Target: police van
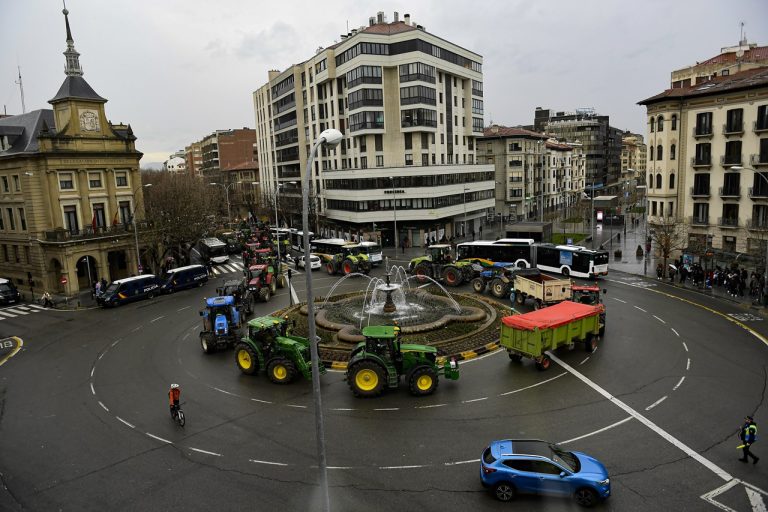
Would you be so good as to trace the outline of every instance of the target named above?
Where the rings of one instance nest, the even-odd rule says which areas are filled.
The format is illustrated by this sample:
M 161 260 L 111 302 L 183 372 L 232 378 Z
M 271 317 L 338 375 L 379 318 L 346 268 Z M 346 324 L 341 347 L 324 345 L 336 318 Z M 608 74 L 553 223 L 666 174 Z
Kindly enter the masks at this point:
M 190 265 L 169 270 L 164 274 L 161 280 L 161 291 L 165 293 L 172 293 L 179 290 L 199 286 L 203 286 L 208 280 L 208 273 L 206 268 L 202 265 Z
M 160 286 L 155 275 L 148 274 L 121 279 L 112 282 L 101 295 L 97 299 L 99 305 L 103 307 L 112 307 L 146 298 L 151 299 L 160 292 Z
M 0 278 L 0 304 L 11 304 L 16 303 L 21 301 L 21 294 L 10 279 Z

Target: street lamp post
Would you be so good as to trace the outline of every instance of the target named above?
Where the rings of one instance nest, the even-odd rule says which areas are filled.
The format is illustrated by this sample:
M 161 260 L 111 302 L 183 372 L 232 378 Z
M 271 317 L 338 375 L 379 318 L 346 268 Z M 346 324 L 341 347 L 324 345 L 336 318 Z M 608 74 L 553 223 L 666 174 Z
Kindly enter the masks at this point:
M 327 474 L 327 465 L 325 449 L 324 432 L 319 374 L 318 338 L 317 339 L 314 311 L 314 300 L 312 288 L 312 271 L 306 271 L 306 284 L 308 335 L 311 351 L 312 380 L 318 459 L 320 474 L 321 497 L 324 511 L 330 512 L 330 504 Z M 303 205 L 302 218 L 304 254 L 307 259 L 310 253 L 309 228 L 309 178 L 312 173 L 312 164 L 319 146 L 334 147 L 339 144 L 343 137 L 342 133 L 335 129 L 327 129 L 321 133 L 309 152 L 306 171 L 302 179 L 302 201 Z
M 142 273 L 142 268 L 140 260 L 140 256 L 138 240 L 137 227 L 135 216 L 138 205 L 138 201 L 135 201 L 134 208 L 131 217 L 133 224 L 136 250 L 137 264 L 137 273 L 140 274 Z M 135 196 L 135 193 L 141 188 L 147 188 L 152 186 L 152 182 L 147 184 L 144 184 L 137 187 L 132 191 L 132 196 Z
M 233 186 L 241 182 L 237 181 L 231 183 L 227 185 L 220 183 L 214 182 L 210 182 L 209 185 L 214 186 L 221 186 L 225 189 L 228 215 L 227 220 L 227 227 L 229 228 L 231 221 L 231 208 L 229 196 L 229 189 Z
M 765 302 L 765 297 L 768 296 L 768 240 L 766 243 L 766 259 L 764 267 L 764 273 L 763 277 L 764 281 L 763 286 L 763 302 Z M 729 170 L 735 171 L 746 170 L 750 170 L 754 172 L 764 181 L 768 184 L 768 178 L 762 173 L 751 167 L 737 165 L 735 166 L 731 166 Z
M 397 227 L 396 201 L 396 192 L 394 182 L 394 177 L 390 176 L 389 179 L 391 180 L 393 199 L 393 205 L 394 227 L 394 242 L 395 254 L 397 254 L 398 244 L 398 239 L 399 237 Z
M 465 187 L 463 189 L 463 227 L 462 232 L 463 230 L 463 236 L 466 236 L 466 224 L 467 220 L 466 199 L 466 193 L 470 189 Z

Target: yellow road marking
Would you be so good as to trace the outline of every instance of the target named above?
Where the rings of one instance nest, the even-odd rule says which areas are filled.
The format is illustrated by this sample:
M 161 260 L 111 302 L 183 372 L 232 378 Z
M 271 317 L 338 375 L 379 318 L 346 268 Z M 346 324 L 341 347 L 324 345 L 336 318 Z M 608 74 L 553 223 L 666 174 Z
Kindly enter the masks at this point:
M 17 353 L 19 352 L 23 345 L 23 340 L 15 336 L 11 336 L 7 339 L 12 339 L 16 341 L 16 348 L 12 349 L 10 353 L 0 359 L 0 366 L 4 365 L 3 364 Z

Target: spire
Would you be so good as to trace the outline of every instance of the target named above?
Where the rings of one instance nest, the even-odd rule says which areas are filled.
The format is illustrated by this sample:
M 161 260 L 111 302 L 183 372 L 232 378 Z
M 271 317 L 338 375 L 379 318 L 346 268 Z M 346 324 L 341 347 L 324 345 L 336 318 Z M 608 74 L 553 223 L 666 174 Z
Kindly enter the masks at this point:
M 64 54 L 66 58 L 66 63 L 65 74 L 68 76 L 82 76 L 83 72 L 79 62 L 79 58 L 80 54 L 75 50 L 68 19 L 68 11 L 64 2 L 63 13 L 65 17 L 66 30 L 67 34 L 67 48 Z

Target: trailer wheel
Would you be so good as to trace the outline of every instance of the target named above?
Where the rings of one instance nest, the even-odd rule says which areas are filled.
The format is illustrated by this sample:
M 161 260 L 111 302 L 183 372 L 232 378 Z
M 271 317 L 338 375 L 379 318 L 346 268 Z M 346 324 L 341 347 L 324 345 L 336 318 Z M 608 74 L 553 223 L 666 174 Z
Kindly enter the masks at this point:
M 550 367 L 551 363 L 551 360 L 548 355 L 544 354 L 543 356 L 542 354 L 540 361 L 537 361 L 536 365 L 538 370 L 542 371 L 546 371 Z
M 235 358 L 236 364 L 242 373 L 248 375 L 252 375 L 256 373 L 258 369 L 258 357 L 255 351 L 250 346 L 245 343 L 238 343 L 235 349 Z
M 588 333 L 586 338 L 584 344 L 585 342 L 585 350 L 589 353 L 593 353 L 597 348 L 598 342 L 596 337 L 592 333 Z
M 602 338 L 604 335 L 606 327 L 604 323 L 599 329 L 599 336 Z
M 202 349 L 205 354 L 210 354 L 215 352 L 215 345 L 210 338 L 208 334 L 200 332 L 200 340 Z
M 511 361 L 512 361 L 516 363 L 520 363 L 522 360 L 523 356 L 519 354 L 511 352 L 509 352 L 508 355 Z
M 462 274 L 457 268 L 453 267 L 447 267 L 443 272 L 442 276 L 445 282 L 449 286 L 454 287 L 459 286 L 462 282 Z
M 507 296 L 509 292 L 509 286 L 503 280 L 499 278 L 495 278 L 490 284 L 490 290 L 492 295 L 497 298 L 503 298 Z
M 410 391 L 413 396 L 426 396 L 432 394 L 436 389 L 438 385 L 438 376 L 435 370 L 428 366 L 421 366 L 414 369 L 411 373 L 409 381 L 409 385 Z
M 520 292 L 518 293 L 516 293 L 515 299 L 517 304 L 519 305 L 523 305 L 525 301 L 526 297 L 524 293 Z
M 296 376 L 296 369 L 293 362 L 284 357 L 274 357 L 267 364 L 267 373 L 270 380 L 276 384 L 287 384 L 294 380 Z
M 471 285 L 475 293 L 482 293 L 485 291 L 486 285 L 485 281 L 481 278 L 475 278 L 471 280 Z
M 537 299 L 534 302 L 533 308 L 534 310 L 538 310 L 542 308 L 543 306 L 541 300 Z
M 348 384 L 356 396 L 365 398 L 378 396 L 382 393 L 385 382 L 385 370 L 378 364 L 369 360 L 363 360 L 353 364 L 349 369 L 347 375 Z

